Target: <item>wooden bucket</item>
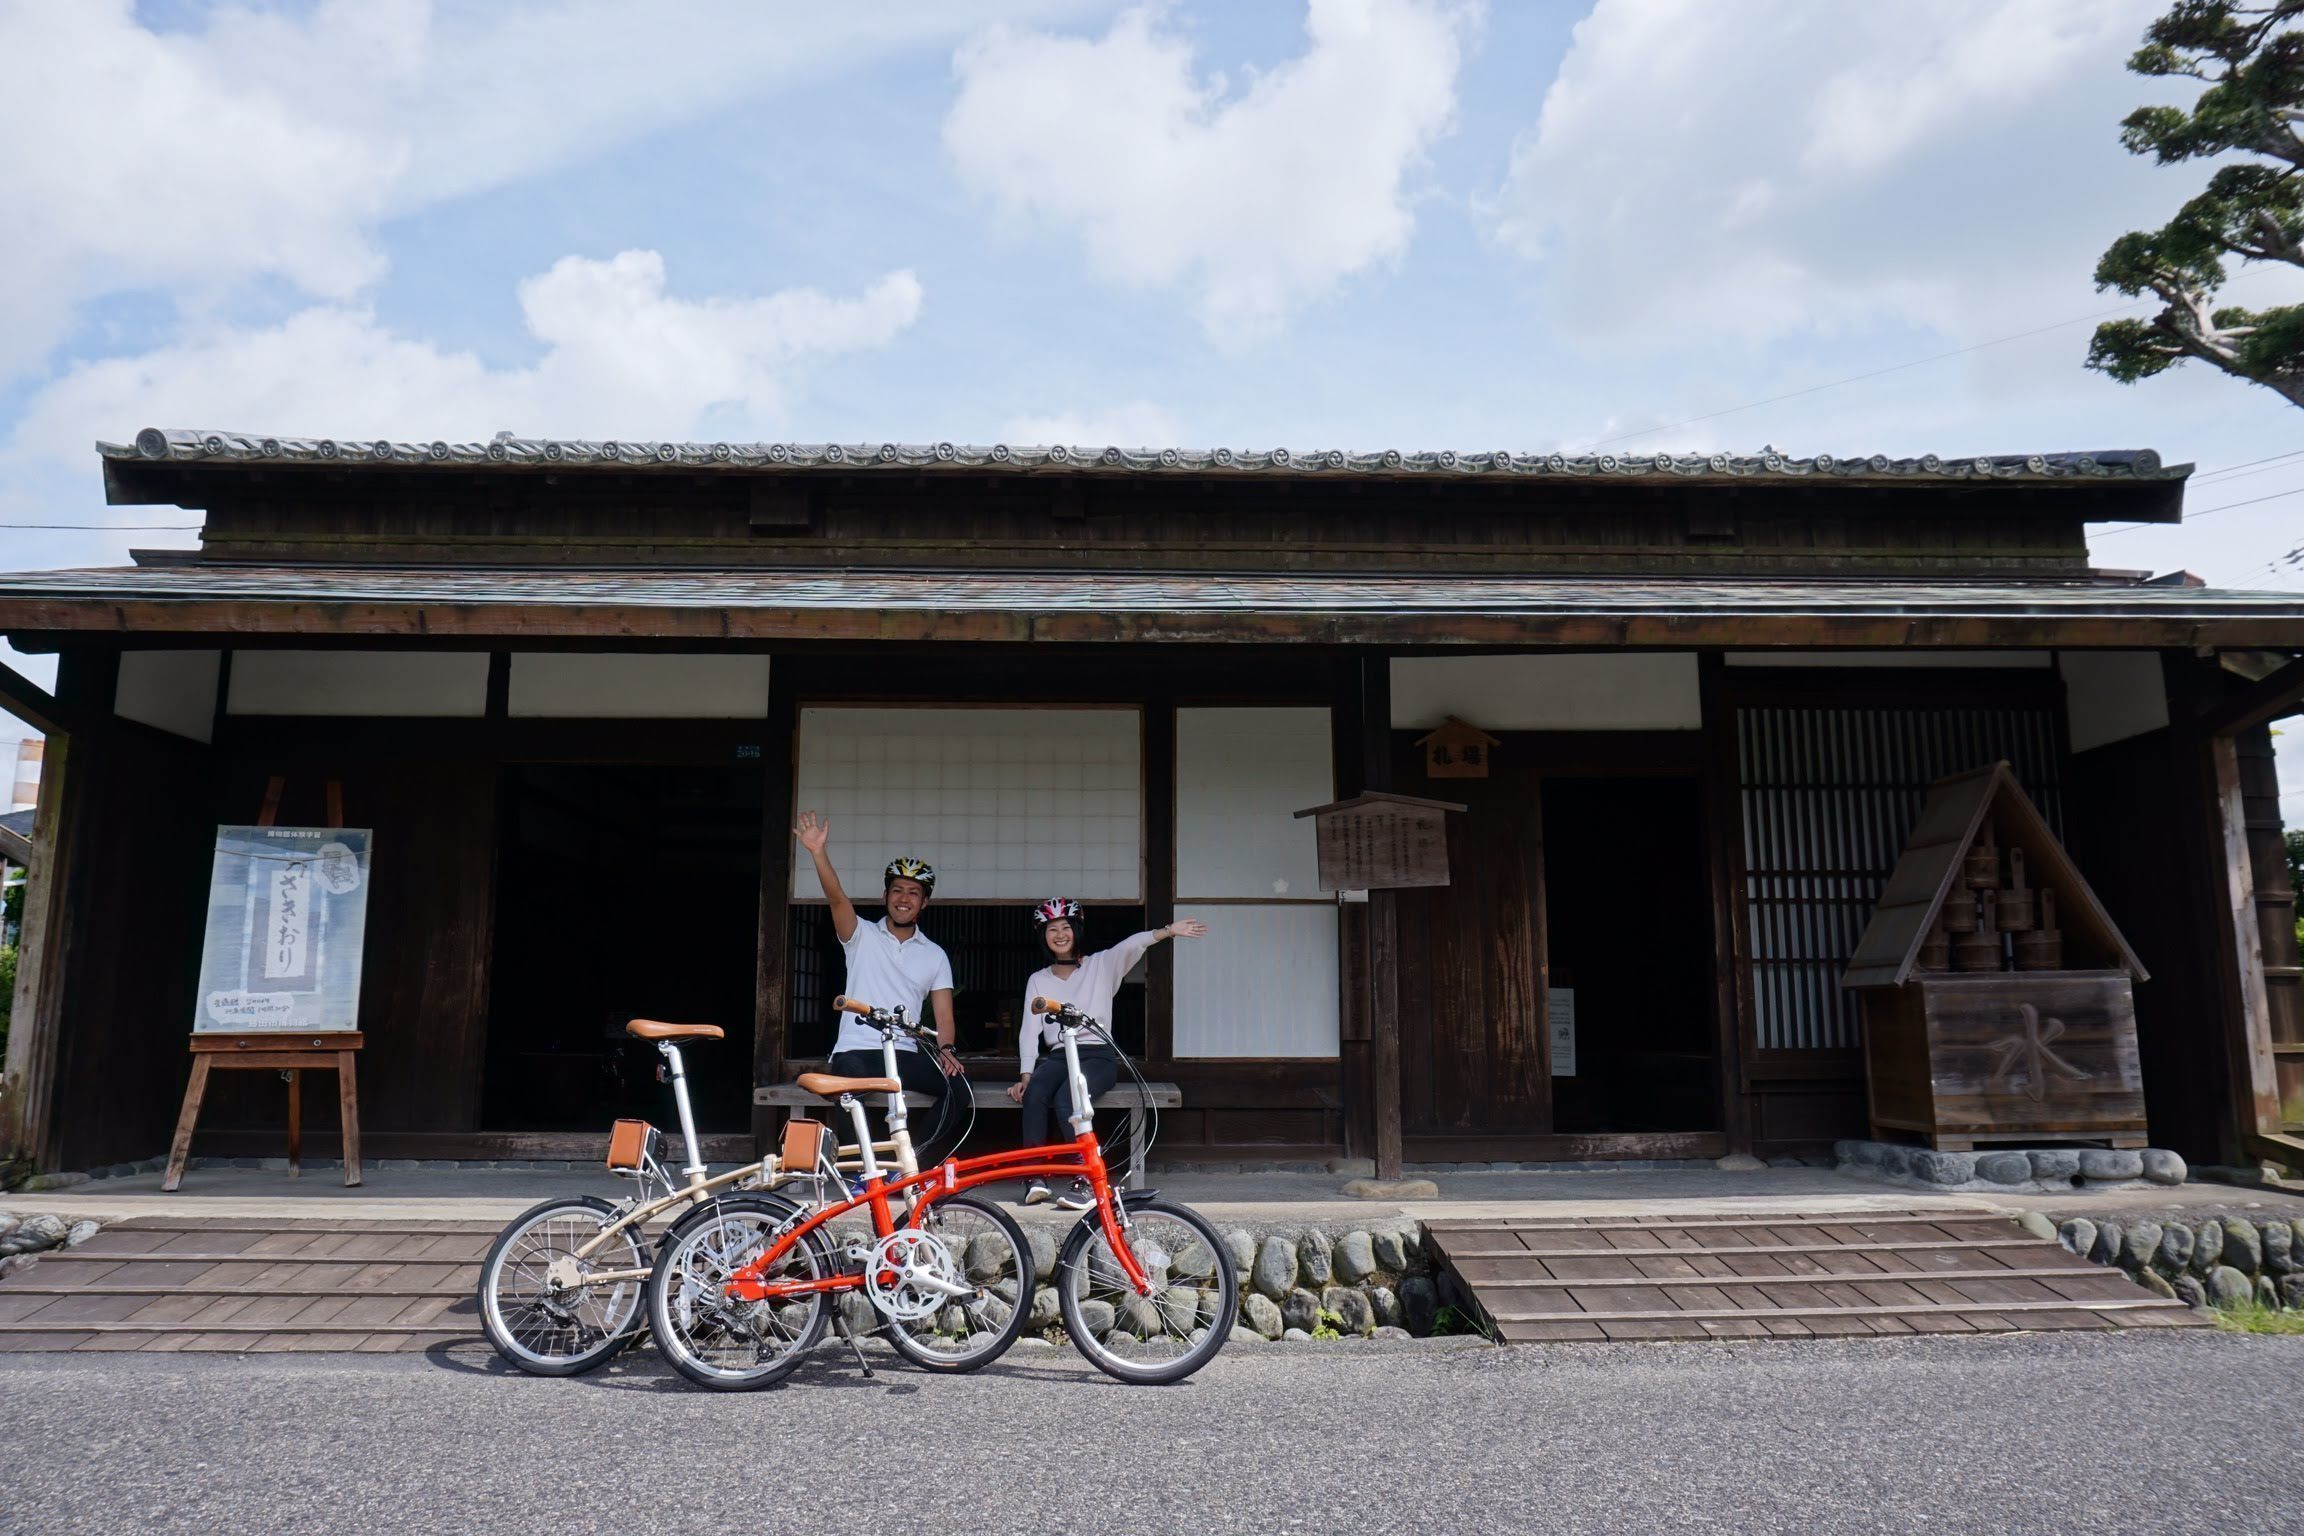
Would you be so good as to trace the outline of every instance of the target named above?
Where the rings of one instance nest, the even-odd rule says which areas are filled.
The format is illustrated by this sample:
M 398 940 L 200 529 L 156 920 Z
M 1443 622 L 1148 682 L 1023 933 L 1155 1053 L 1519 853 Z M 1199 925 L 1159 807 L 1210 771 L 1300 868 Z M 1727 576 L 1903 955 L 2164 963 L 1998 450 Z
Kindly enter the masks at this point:
M 2017 969 L 2028 971 L 2059 970 L 2063 968 L 2063 948 L 2061 931 L 2054 926 L 2056 921 L 2054 892 L 2044 890 L 2039 897 L 2041 927 L 2014 935 L 2014 961 Z
M 1951 936 L 1939 925 L 1928 935 L 1919 948 L 1916 963 L 1921 970 L 1939 972 L 1949 970 L 1951 965 Z
M 1980 830 L 1977 840 L 1964 857 L 1964 883 L 1972 890 L 1995 890 L 2001 883 L 1998 851 L 1989 826 Z
M 1995 926 L 2003 932 L 2020 933 L 2036 928 L 2035 892 L 2027 886 L 2024 850 L 2013 847 L 2008 853 L 2009 887 L 1995 893 Z
M 1951 941 L 1953 967 L 1956 971 L 1969 972 L 1999 971 L 2003 968 L 2001 936 L 1995 931 L 1985 929 L 1959 935 Z
M 1973 893 L 1963 888 L 1956 888 L 1946 896 L 1939 918 L 1941 928 L 1954 935 L 1975 932 L 1979 925 L 1978 904 Z

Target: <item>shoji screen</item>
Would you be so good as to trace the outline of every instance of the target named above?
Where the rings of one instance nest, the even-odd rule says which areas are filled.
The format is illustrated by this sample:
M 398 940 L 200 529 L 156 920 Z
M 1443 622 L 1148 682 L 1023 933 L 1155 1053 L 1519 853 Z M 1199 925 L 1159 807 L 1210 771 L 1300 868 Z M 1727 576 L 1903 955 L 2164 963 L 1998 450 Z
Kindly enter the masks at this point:
M 834 860 L 853 897 L 877 898 L 881 869 L 900 853 L 922 856 L 938 869 L 937 899 L 1033 900 L 1056 894 L 1108 900 L 1142 900 L 1142 790 L 1140 717 L 1134 709 L 821 708 L 801 711 L 795 807 L 830 817 Z M 795 859 L 794 895 L 802 900 L 822 897 L 811 863 Z
M 1175 953 L 1174 1051 L 1178 1057 L 1328 1057 L 1337 1054 L 1340 1003 L 1334 899 L 1319 892 L 1313 827 L 1292 813 L 1334 798 L 1330 714 L 1325 708 L 1182 708 L 1177 713 L 1176 868 L 1177 914 L 1209 923 L 1209 937 L 1179 943 Z

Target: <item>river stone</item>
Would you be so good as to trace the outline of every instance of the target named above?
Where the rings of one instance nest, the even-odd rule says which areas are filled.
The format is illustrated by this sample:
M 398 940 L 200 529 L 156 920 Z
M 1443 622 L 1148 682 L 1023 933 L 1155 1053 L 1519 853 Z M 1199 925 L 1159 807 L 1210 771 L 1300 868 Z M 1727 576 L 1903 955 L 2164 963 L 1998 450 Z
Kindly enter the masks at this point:
M 51 1214 L 41 1213 L 24 1218 L 13 1237 L 17 1241 L 28 1241 L 30 1248 L 54 1246 L 67 1240 L 69 1228 L 61 1218 Z
M 2139 1153 L 2143 1177 L 2152 1183 L 2164 1185 L 2182 1185 L 2186 1180 L 2188 1171 L 2185 1162 L 2178 1154 L 2166 1149 L 2146 1149 Z
M 2206 1289 L 2198 1278 L 2186 1272 L 2178 1275 L 2168 1282 L 2177 1298 L 2194 1309 L 2206 1308 L 2209 1303 Z
M 1301 1328 L 1291 1327 L 1284 1330 L 1280 1337 L 1283 1342 L 1300 1343 L 1314 1341 L 1311 1332 Z
M 2269 1276 L 2259 1275 L 2254 1279 L 2254 1296 L 2257 1305 L 2267 1309 L 2276 1309 L 2279 1305 L 2278 1290 Z
M 1319 1326 L 1320 1297 L 1315 1293 L 1301 1286 L 1292 1290 L 1282 1305 L 1282 1315 L 1285 1325 L 1290 1328 L 1298 1328 L 1310 1332 Z
M 1438 1309 L 1437 1289 L 1432 1280 L 1425 1275 L 1411 1275 L 1403 1280 L 1399 1288 L 1399 1299 L 1403 1315 L 1403 1323 L 1410 1333 L 1419 1336 L 1429 1335 Z
M 65 1246 L 77 1246 L 98 1234 L 101 1229 L 100 1223 L 91 1219 L 83 1219 L 72 1224 L 68 1230 Z
M 1359 1284 L 1378 1271 L 1372 1237 L 1368 1232 L 1356 1230 L 1346 1234 L 1337 1244 L 1332 1257 L 1337 1278 L 1348 1284 Z
M 1414 1337 L 1404 1329 L 1394 1326 L 1378 1326 L 1370 1336 L 1373 1340 L 1407 1340 Z
M 0 1211 L 0 1238 L 13 1232 L 19 1224 L 19 1219 L 10 1213 Z
M 1228 1335 L 1228 1342 L 1234 1344 L 1260 1344 L 1267 1341 L 1264 1336 L 1247 1327 L 1240 1325 L 1234 1325 Z
M 1224 1233 L 1224 1239 L 1233 1257 L 1236 1273 L 1245 1277 L 1251 1273 L 1257 1257 L 1257 1241 L 1245 1230 L 1235 1228 Z
M 1081 1299 L 1077 1308 L 1082 1326 L 1094 1337 L 1101 1339 L 1114 1328 L 1117 1316 L 1113 1305 L 1099 1299 Z
M 1056 1290 L 1050 1286 L 1040 1286 L 1035 1288 L 1030 1302 L 1027 1319 L 1027 1328 L 1033 1331 L 1041 1331 L 1057 1324 L 1060 1319 L 1060 1306 Z
M 2123 1242 L 2123 1230 L 2117 1222 L 2106 1220 L 2097 1222 L 2095 1240 L 2087 1256 L 2095 1262 L 2108 1266 L 2117 1265 L 2120 1261 Z
M 1278 1338 L 1284 1327 L 1284 1320 L 1279 1308 L 1268 1298 L 1258 1293 L 1251 1293 L 1243 1301 L 1242 1310 L 1245 1321 L 1260 1338 L 1267 1340 Z
M 2223 1225 L 2221 1261 L 2250 1274 L 2255 1274 L 2264 1268 L 2263 1244 L 2255 1225 L 2246 1219 L 2236 1217 Z
M 1333 1279 L 1332 1243 L 1325 1234 L 1316 1230 L 1304 1233 L 1298 1243 L 1298 1262 L 1300 1275 L 1305 1284 L 1312 1286 L 1324 1286 Z
M 2194 1233 L 2185 1223 L 2172 1221 L 2165 1225 L 2157 1258 L 2157 1266 L 2172 1277 L 2178 1272 L 2187 1269 L 2195 1244 Z
M 2029 1181 L 2032 1176 L 2031 1162 L 2022 1152 L 2001 1151 L 1977 1155 L 1974 1164 L 1976 1177 L 1987 1182 L 2005 1185 L 2020 1185 Z
M 1341 1186 L 1341 1192 L 1351 1198 L 1378 1200 L 1436 1199 L 1439 1193 L 1437 1184 L 1427 1178 L 1409 1177 L 1396 1180 L 1353 1179 Z
M 1196 1286 L 1172 1284 L 1158 1294 L 1156 1305 L 1164 1323 L 1163 1332 L 1173 1333 L 1180 1327 L 1198 1326 L 1202 1292 Z M 1215 1310 L 1215 1297 L 1211 1292 L 1208 1307 L 1209 1319 L 1213 1318 Z
M 1297 1248 L 1285 1239 L 1277 1236 L 1267 1236 L 1259 1246 L 1253 1265 L 1252 1284 L 1254 1289 L 1277 1302 L 1285 1300 L 1297 1277 Z
M 2146 1219 L 2130 1224 L 2126 1230 L 2126 1246 L 2123 1257 L 2124 1267 L 2134 1270 L 2148 1269 L 2157 1255 L 2162 1236 L 2162 1229 L 2159 1223 Z
M 1375 1264 L 1379 1270 L 1395 1274 L 1403 1273 L 1409 1267 L 1408 1250 L 1402 1234 L 1398 1231 L 1379 1231 L 1372 1234 L 1371 1245 Z
M 1171 1273 L 1178 1278 L 1195 1282 L 1208 1280 L 1216 1274 L 1217 1258 L 1205 1243 L 1194 1241 L 1186 1244 L 1176 1255 L 1171 1264 Z
M 1401 1304 L 1396 1294 L 1389 1286 L 1374 1286 L 1367 1293 L 1373 1315 L 1379 1327 L 1399 1327 L 1403 1320 Z
M 1036 1276 L 1052 1276 L 1056 1269 L 1058 1250 L 1054 1233 L 1046 1227 L 1034 1226 L 1026 1229 L 1027 1242 Z
M 2293 1244 L 2293 1230 L 2286 1221 L 2266 1221 L 2261 1228 L 2261 1269 L 2265 1274 L 2278 1277 L 2290 1274 L 2295 1269 L 2295 1252 Z
M 841 1292 L 836 1301 L 837 1313 L 851 1335 L 860 1338 L 881 1325 L 881 1319 L 869 1301 L 857 1291 Z
M 2281 1278 L 2279 1285 L 2280 1302 L 2283 1307 L 2304 1310 L 2304 1273 L 2292 1273 Z
M 1955 1186 L 1971 1182 L 1976 1176 L 1976 1160 L 1972 1154 L 1921 1149 L 1912 1153 L 1911 1169 L 1914 1176 L 1924 1182 L 1942 1186 Z
M 2137 1277 L 2140 1283 L 2155 1294 L 2175 1300 L 2177 1293 L 2168 1280 L 2152 1270 L 2144 1269 L 2138 1273 Z
M 1914 1149 L 1902 1145 L 1884 1144 L 1881 1149 L 1878 1167 L 1882 1176 L 1889 1179 L 1899 1179 L 1912 1176 Z
M 1203 1328 L 1212 1327 L 1216 1322 L 1221 1301 L 1220 1291 L 1210 1288 L 1201 1288 L 1194 1293 L 1194 1314 L 1197 1324 Z
M 2219 1265 L 2210 1271 L 2207 1280 L 2209 1294 L 2213 1304 L 2221 1308 L 2243 1307 L 2254 1299 L 2254 1287 L 2249 1277 L 2229 1265 Z
M 2057 1241 L 2059 1236 L 2056 1225 L 2039 1212 L 2028 1210 L 2019 1213 L 2015 1220 L 2017 1225 L 2026 1232 L 2045 1241 Z
M 1015 1258 L 1005 1233 L 981 1233 L 967 1242 L 963 1264 L 968 1277 L 981 1284 L 992 1282 L 1015 1272 Z
M 2095 1224 L 2087 1218 L 2071 1218 L 2059 1224 L 2059 1240 L 2065 1249 L 2077 1255 L 2086 1256 L 2095 1245 L 2096 1233 Z
M 1376 1323 L 1372 1305 L 1368 1297 L 1360 1291 L 1347 1286 L 1330 1285 L 1321 1292 L 1321 1306 L 1324 1311 L 1335 1314 L 1340 1321 L 1337 1325 L 1342 1332 L 1363 1336 L 1372 1330 Z
M 1126 1294 L 1121 1297 L 1113 1309 L 1115 1329 L 1133 1338 L 1146 1339 L 1157 1336 L 1163 1332 L 1160 1310 L 1150 1299 L 1132 1294 Z
M 2079 1171 L 2082 1178 L 2091 1182 L 2125 1182 L 2140 1179 L 2143 1174 L 2142 1156 L 2135 1150 L 2083 1149 L 2078 1152 Z
M 2026 1153 L 2033 1178 L 2044 1182 L 2066 1184 L 2080 1175 L 2080 1165 L 2077 1151 L 2069 1149 L 2037 1149 Z
M 2212 1218 L 2200 1225 L 2195 1231 L 2190 1266 L 2195 1273 L 2205 1276 L 2224 1260 L 2226 1245 L 2226 1230 L 2222 1221 Z

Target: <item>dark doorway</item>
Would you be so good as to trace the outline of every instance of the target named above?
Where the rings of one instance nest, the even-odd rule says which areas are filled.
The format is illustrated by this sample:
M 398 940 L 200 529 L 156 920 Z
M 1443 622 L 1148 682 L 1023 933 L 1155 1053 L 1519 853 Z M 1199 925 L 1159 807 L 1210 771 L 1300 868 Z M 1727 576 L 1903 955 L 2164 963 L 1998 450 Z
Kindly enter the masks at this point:
M 631 1016 L 721 1025 L 729 1037 L 685 1050 L 691 1093 L 701 1133 L 749 1130 L 762 827 L 762 781 L 757 763 L 719 766 L 519 764 L 504 769 L 493 968 L 483 1114 L 489 1130 L 601 1130 L 618 1115 L 672 1123 L 670 1094 L 655 1081 L 657 1051 L 623 1033 Z
M 1697 781 L 1671 778 L 1546 778 L 1541 785 L 1549 983 L 1557 1010 L 1573 995 L 1573 1075 L 1565 1075 L 1570 1053 L 1554 1048 L 1551 1085 L 1555 1128 L 1564 1133 L 1715 1131 L 1720 1123 L 1711 980 L 1713 945 L 1707 895 L 1701 796 Z

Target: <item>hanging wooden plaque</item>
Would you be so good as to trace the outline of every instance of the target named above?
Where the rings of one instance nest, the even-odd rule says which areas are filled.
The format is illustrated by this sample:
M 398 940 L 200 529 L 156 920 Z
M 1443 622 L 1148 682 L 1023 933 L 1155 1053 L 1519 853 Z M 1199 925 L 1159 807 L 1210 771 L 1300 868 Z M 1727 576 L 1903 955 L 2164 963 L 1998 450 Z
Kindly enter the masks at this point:
M 1320 888 L 1331 891 L 1387 889 L 1445 885 L 1449 883 L 1445 814 L 1466 809 L 1462 804 L 1374 792 L 1295 813 L 1298 818 L 1315 817 Z
M 1451 715 L 1437 728 L 1417 741 L 1426 753 L 1426 777 L 1431 778 L 1488 778 L 1490 753 L 1499 743 L 1499 739 Z

